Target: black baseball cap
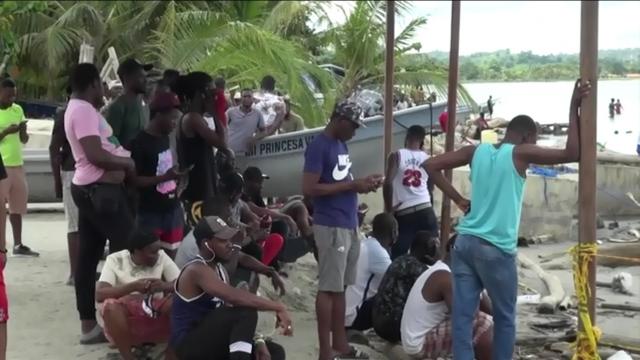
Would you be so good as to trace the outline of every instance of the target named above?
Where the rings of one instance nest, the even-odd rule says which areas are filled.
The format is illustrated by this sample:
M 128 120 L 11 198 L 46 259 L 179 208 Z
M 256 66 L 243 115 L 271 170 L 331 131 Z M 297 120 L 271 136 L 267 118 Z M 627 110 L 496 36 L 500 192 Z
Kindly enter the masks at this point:
M 222 218 L 215 216 L 208 216 L 202 218 L 194 228 L 193 233 L 197 243 L 207 239 L 216 238 L 224 240 L 233 240 L 240 230 L 230 227 Z
M 131 74 L 136 71 L 140 70 L 149 71 L 154 68 L 152 64 L 143 64 L 132 58 L 128 58 L 121 63 L 118 67 L 117 74 L 122 80 L 122 77 Z
M 331 119 L 338 119 L 340 118 L 349 120 L 361 127 L 366 127 L 362 119 L 362 108 L 356 103 L 352 101 L 348 100 L 344 100 L 337 103 L 334 107 L 331 117 Z
M 231 172 L 222 176 L 220 180 L 220 184 L 226 189 L 227 194 L 231 194 L 235 193 L 240 192 L 244 189 L 244 185 L 245 185 L 243 176 L 240 174 L 235 172 Z
M 244 171 L 243 175 L 244 179 L 248 181 L 259 181 L 263 179 L 269 179 L 270 177 L 262 172 L 258 167 L 249 167 Z

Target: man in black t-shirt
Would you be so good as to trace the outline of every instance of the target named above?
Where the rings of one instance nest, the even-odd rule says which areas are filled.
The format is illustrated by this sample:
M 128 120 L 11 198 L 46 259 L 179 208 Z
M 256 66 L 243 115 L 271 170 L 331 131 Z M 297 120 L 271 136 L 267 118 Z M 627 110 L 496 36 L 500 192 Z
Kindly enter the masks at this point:
M 173 130 L 180 116 L 178 97 L 174 93 L 166 92 L 159 92 L 150 104 L 150 122 L 134 139 L 131 144 L 131 155 L 136 165 L 137 175 L 134 181 L 139 190 L 138 209 L 138 226 L 151 230 L 158 236 L 168 254 L 173 258 L 183 238 L 184 216 L 177 195 L 177 180 L 183 175 L 176 169 L 170 145 L 169 135 Z

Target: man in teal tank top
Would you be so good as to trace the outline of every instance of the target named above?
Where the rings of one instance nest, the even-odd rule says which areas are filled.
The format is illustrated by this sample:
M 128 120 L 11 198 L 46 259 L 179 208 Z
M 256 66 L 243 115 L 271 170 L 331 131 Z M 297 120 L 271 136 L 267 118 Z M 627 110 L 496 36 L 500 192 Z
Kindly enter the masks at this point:
M 575 84 L 571 101 L 567 142 L 564 149 L 543 148 L 536 145 L 537 135 L 537 124 L 527 115 L 518 115 L 510 121 L 504 139 L 500 144 L 482 144 L 478 146 L 470 146 L 429 159 L 423 164 L 434 184 L 456 204 L 465 214 L 457 228 L 458 236 L 452 251 L 453 296 L 452 330 L 454 360 L 474 360 L 472 332 L 472 323 L 477 311 L 482 290 L 486 289 L 492 302 L 494 321 L 492 356 L 494 360 L 512 359 L 515 341 L 515 328 L 517 285 L 516 249 L 526 172 L 530 164 L 549 165 L 579 161 L 579 125 L 581 100 L 587 95 L 590 89 L 589 81 L 582 85 L 579 79 Z M 464 198 L 442 174 L 442 170 L 460 167 L 470 164 L 471 201 Z

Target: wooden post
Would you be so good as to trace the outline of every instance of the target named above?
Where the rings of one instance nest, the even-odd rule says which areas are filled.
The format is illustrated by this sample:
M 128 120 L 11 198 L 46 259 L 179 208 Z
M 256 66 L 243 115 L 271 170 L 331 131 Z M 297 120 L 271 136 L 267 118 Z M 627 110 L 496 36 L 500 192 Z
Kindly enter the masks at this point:
M 581 106 L 580 133 L 579 193 L 579 240 L 583 243 L 594 243 L 596 239 L 596 153 L 597 107 L 598 52 L 598 1 L 581 1 L 581 25 L 580 76 L 583 82 L 591 80 L 591 91 L 589 97 L 583 100 Z M 588 281 L 590 292 L 588 304 L 588 308 L 592 324 L 595 324 L 596 270 L 596 262 L 594 258 L 589 264 L 589 272 Z M 595 354 L 590 354 L 595 358 Z
M 388 155 L 390 154 L 392 147 L 393 131 L 393 94 L 394 70 L 395 26 L 395 4 L 393 0 L 387 1 L 386 26 L 386 40 L 385 63 L 385 80 L 384 103 L 384 157 L 383 162 L 385 165 L 385 171 Z
M 451 40 L 449 58 L 449 73 L 448 96 L 448 119 L 446 133 L 445 151 L 449 152 L 454 150 L 456 119 L 456 109 L 458 74 L 459 39 L 460 21 L 460 1 L 454 0 L 452 4 L 451 31 Z M 451 227 L 451 201 L 443 192 L 442 197 L 441 228 L 441 250 L 445 250 L 448 240 Z M 450 182 L 452 179 L 452 170 L 445 170 L 445 176 Z M 444 257 L 445 251 L 440 251 Z

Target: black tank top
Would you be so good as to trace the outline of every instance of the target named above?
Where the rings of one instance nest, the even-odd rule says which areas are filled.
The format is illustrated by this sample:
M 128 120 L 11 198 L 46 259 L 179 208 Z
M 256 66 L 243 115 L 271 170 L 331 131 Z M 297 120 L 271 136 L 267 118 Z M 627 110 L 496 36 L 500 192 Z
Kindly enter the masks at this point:
M 217 169 L 213 152 L 213 148 L 207 144 L 206 140 L 196 133 L 193 137 L 187 137 L 183 130 L 182 124 L 184 117 L 189 114 L 184 114 L 181 118 L 178 125 L 177 149 L 180 167 L 184 169 L 193 165 L 193 169 L 189 172 L 187 185 L 181 196 L 181 198 L 190 202 L 201 201 L 213 196 L 217 193 Z

